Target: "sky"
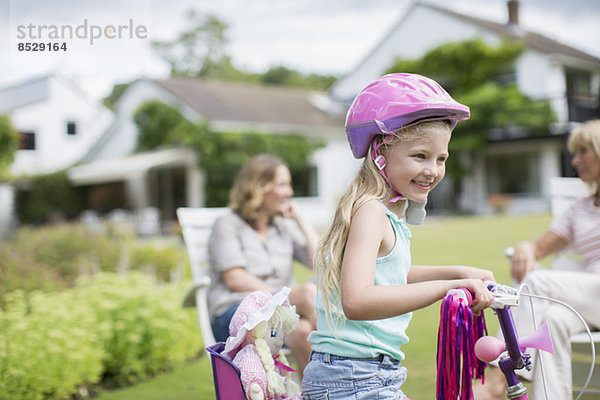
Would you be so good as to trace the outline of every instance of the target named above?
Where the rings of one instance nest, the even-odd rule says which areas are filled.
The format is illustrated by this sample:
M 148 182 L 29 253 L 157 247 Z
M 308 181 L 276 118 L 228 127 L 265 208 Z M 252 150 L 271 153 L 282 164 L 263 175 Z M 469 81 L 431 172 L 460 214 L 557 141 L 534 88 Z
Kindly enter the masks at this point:
M 281 65 L 302 71 L 340 76 L 352 70 L 360 61 L 402 17 L 413 0 L 158 0 L 0 0 L 0 88 L 56 70 L 77 82 L 92 98 L 101 98 L 109 94 L 113 85 L 141 78 L 162 78 L 168 76 L 169 67 L 152 49 L 151 42 L 155 40 L 171 40 L 188 27 L 185 12 L 210 13 L 228 24 L 226 51 L 236 67 L 262 73 L 272 66 Z M 520 0 L 520 23 L 525 29 L 540 33 L 600 58 L 600 0 Z M 428 0 L 428 2 L 462 13 L 502 23 L 507 19 L 506 0 Z M 25 45 L 30 42 L 33 46 L 48 42 L 53 33 L 53 42 L 66 43 L 66 49 L 27 51 Z

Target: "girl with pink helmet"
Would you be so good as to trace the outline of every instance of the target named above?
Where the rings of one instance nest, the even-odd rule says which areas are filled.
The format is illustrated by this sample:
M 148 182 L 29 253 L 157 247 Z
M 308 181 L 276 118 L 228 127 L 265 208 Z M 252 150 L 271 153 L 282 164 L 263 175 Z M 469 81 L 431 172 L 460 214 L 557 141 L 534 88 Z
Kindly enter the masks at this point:
M 311 360 L 305 369 L 302 384 L 304 399 L 403 399 L 402 385 L 406 378 L 406 370 L 401 364 L 405 357 L 400 347 L 409 341 L 406 332 L 412 312 L 441 300 L 449 289 L 462 287 L 470 291 L 474 299 L 472 308 L 476 313 L 490 304 L 492 296 L 483 283 L 483 279 L 494 279 L 490 271 L 464 266 L 444 266 L 428 267 L 411 265 L 409 246 L 410 231 L 406 223 L 419 224 L 425 218 L 424 207 L 428 194 L 444 177 L 451 131 L 459 121 L 469 118 L 469 108 L 457 102 L 434 80 L 415 74 L 388 74 L 367 85 L 357 96 L 350 107 L 346 121 L 348 140 L 354 156 L 365 159 L 353 182 L 340 199 L 334 218 L 317 251 L 316 264 L 318 293 L 315 303 L 318 317 L 317 329 L 308 336 L 312 346 Z

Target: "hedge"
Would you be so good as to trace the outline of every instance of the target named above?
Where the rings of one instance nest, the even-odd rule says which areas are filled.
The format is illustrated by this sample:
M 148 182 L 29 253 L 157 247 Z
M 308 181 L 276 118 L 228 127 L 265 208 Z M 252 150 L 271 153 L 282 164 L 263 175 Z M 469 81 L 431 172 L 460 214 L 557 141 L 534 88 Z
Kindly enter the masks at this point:
M 121 232 L 108 226 L 104 235 L 90 232 L 80 223 L 63 223 L 38 227 L 22 227 L 5 241 L 0 241 L 0 308 L 3 303 L 3 294 L 18 289 L 29 291 L 36 289 L 57 290 L 72 287 L 77 277 L 81 275 L 88 275 L 98 272 L 114 272 L 131 270 L 148 272 L 162 282 L 169 282 L 172 276 L 178 279 L 183 276 L 189 276 L 187 253 L 183 244 L 176 241 L 158 240 L 137 240 L 134 236 Z
M 4 306 L 0 313 L 0 400 L 66 399 L 77 393 L 85 392 L 87 387 L 100 383 L 110 386 L 120 386 L 143 380 L 165 370 L 170 369 L 197 355 L 202 347 L 195 313 L 180 306 L 187 284 L 160 284 L 153 278 L 135 272 L 123 277 L 115 273 L 100 273 L 89 277 L 79 279 L 74 288 L 51 293 L 17 290 L 5 295 Z

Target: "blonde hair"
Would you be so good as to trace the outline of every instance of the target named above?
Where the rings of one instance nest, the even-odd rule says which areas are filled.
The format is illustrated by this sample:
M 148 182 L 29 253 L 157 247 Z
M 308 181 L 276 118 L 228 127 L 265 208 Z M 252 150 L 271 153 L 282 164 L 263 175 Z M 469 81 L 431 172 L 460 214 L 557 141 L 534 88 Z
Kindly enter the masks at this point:
M 390 196 L 390 189 L 386 181 L 370 157 L 371 147 L 368 152 L 355 178 L 340 199 L 332 222 L 319 244 L 315 256 L 316 263 L 317 285 L 321 293 L 327 323 L 332 330 L 336 327 L 340 327 L 344 320 L 339 300 L 341 293 L 341 268 L 346 244 L 353 215 L 363 204 L 372 199 L 385 200 Z M 381 155 L 386 156 L 397 143 L 415 140 L 423 137 L 427 134 L 441 129 L 450 130 L 450 124 L 446 121 L 426 121 L 397 131 L 393 139 L 382 147 Z M 381 135 L 378 140 L 382 139 Z
M 578 150 L 584 148 L 592 150 L 599 159 L 600 157 L 600 119 L 595 120 L 591 120 L 583 124 L 572 133 L 569 138 L 567 143 L 569 151 L 573 154 Z M 597 182 L 588 182 L 592 194 L 597 196 L 599 191 Z
M 250 159 L 237 174 L 229 195 L 230 199 L 229 207 L 238 214 L 253 227 L 255 227 L 259 211 L 263 205 L 264 195 L 272 189 L 277 168 L 281 166 L 287 167 L 285 163 L 279 158 L 271 155 L 261 154 Z
M 287 306 L 278 305 L 269 321 L 262 321 L 252 329 L 252 333 L 255 339 L 255 346 L 265 370 L 267 378 L 267 390 L 269 397 L 288 396 L 292 396 L 300 393 L 299 386 L 294 382 L 291 371 L 286 371 L 285 376 L 285 382 L 282 378 L 275 370 L 274 360 L 269 347 L 265 339 L 269 332 L 269 327 L 283 330 L 285 334 L 293 330 L 298 322 L 299 318 L 293 309 Z M 276 355 L 281 362 L 287 365 L 287 359 L 280 350 Z

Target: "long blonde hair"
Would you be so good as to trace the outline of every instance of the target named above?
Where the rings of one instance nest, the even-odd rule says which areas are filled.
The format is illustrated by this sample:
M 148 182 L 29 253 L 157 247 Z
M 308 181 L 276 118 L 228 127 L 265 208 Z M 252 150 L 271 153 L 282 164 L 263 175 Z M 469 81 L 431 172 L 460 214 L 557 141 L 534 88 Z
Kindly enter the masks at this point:
M 269 321 L 262 321 L 253 328 L 252 332 L 255 339 L 255 346 L 258 354 L 264 367 L 267 379 L 267 390 L 269 397 L 288 396 L 298 395 L 301 391 L 294 381 L 290 370 L 285 372 L 285 380 L 275 371 L 274 356 L 287 366 L 288 362 L 284 354 L 279 350 L 277 354 L 272 355 L 271 350 L 265 339 L 269 333 L 271 328 L 282 329 L 286 335 L 293 330 L 298 324 L 299 317 L 293 309 L 288 306 L 277 305 L 273 315 Z
M 315 267 L 317 278 L 317 285 L 321 293 L 327 323 L 332 328 L 341 326 L 344 320 L 339 300 L 341 293 L 341 268 L 352 217 L 359 208 L 366 202 L 373 199 L 386 200 L 390 194 L 390 188 L 370 157 L 371 149 L 369 149 L 360 169 L 349 187 L 340 198 L 332 223 L 321 240 L 315 254 Z M 450 126 L 447 121 L 425 121 L 401 130 L 395 133 L 395 138 L 382 147 L 380 153 L 385 157 L 397 143 L 415 140 L 423 137 L 434 130 L 445 129 L 449 130 Z M 334 316 L 334 321 L 330 318 Z
M 600 157 L 600 119 L 591 120 L 583 124 L 572 133 L 568 140 L 568 149 L 573 154 L 578 150 L 582 148 L 588 148 L 594 152 L 599 159 Z M 592 195 L 597 196 L 600 189 L 597 182 L 588 182 Z
M 271 190 L 273 186 L 277 168 L 281 166 L 288 167 L 280 158 L 270 155 L 262 154 L 253 157 L 246 163 L 238 173 L 230 192 L 230 199 L 229 208 L 236 212 L 253 227 L 255 226 L 259 212 L 263 205 L 264 195 Z

